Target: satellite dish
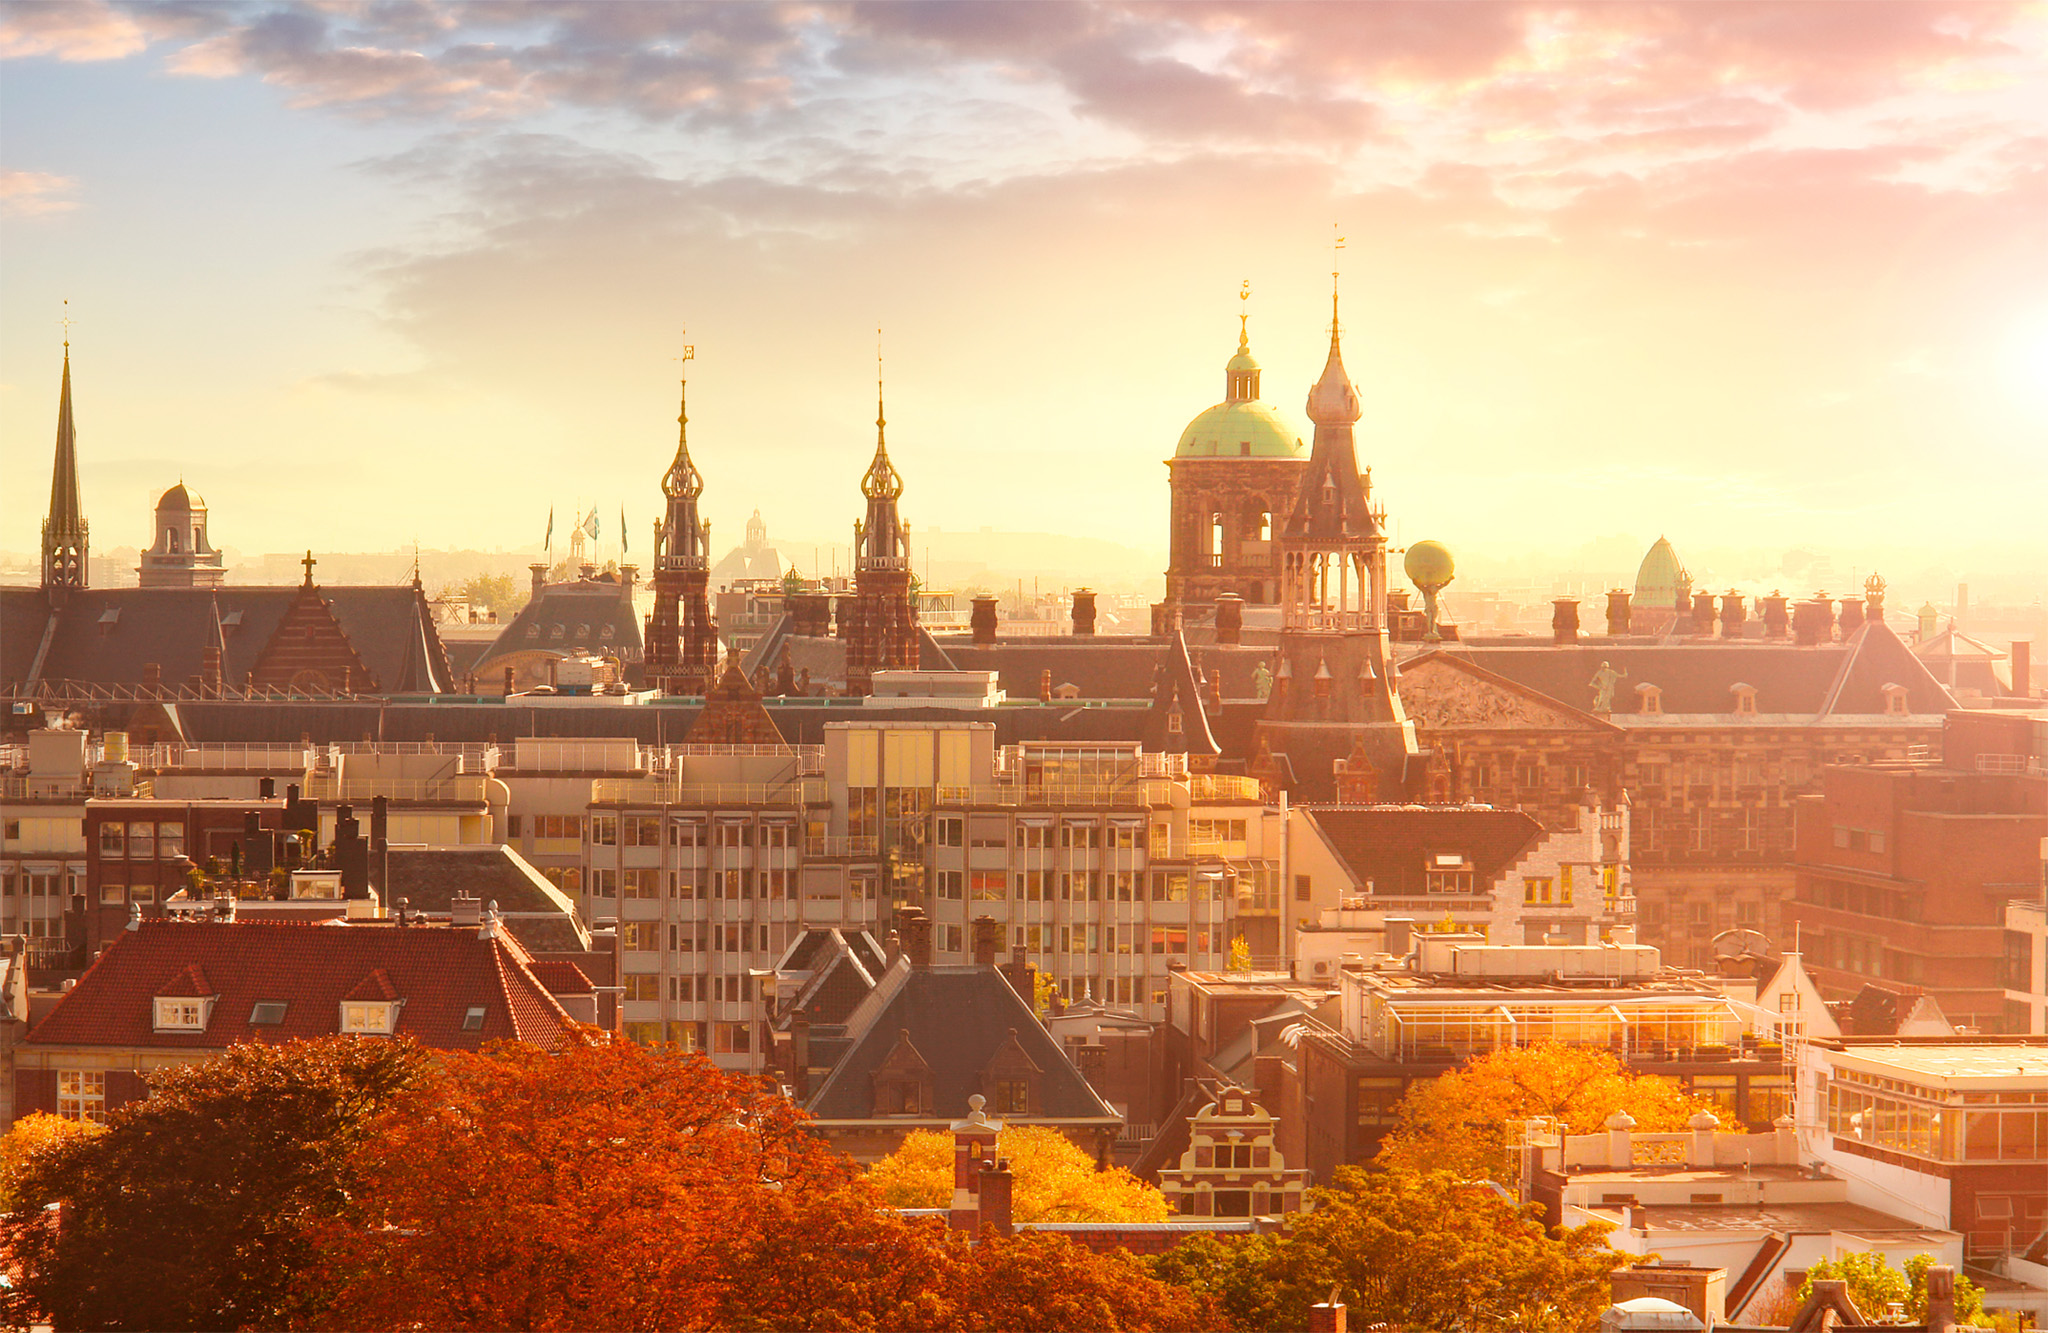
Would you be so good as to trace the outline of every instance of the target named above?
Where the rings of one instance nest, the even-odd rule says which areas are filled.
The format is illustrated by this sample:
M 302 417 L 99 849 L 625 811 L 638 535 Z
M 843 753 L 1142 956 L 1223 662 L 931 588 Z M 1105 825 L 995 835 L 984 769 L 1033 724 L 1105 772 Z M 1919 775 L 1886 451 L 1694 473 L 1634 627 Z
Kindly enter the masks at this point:
M 1714 956 L 1718 959 L 1767 958 L 1775 952 L 1768 937 L 1756 930 L 1748 928 L 1735 928 L 1721 933 L 1712 940 Z

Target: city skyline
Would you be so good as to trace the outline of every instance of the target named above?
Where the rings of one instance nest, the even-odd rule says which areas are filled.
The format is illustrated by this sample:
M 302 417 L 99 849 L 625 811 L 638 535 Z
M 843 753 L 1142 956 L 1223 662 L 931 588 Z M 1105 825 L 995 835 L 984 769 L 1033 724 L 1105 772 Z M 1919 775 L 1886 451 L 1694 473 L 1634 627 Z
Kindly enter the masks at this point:
M 646 545 L 674 432 L 676 355 L 692 343 L 691 439 L 721 549 L 755 506 L 801 543 L 850 528 L 872 439 L 873 337 L 884 326 L 890 443 L 915 529 L 1041 531 L 1163 547 L 1166 459 L 1184 423 L 1220 395 L 1244 279 L 1267 399 L 1306 436 L 1302 401 L 1327 341 L 1331 222 L 1342 228 L 1346 354 L 1365 404 L 1359 446 L 1403 540 L 1430 535 L 1475 562 L 1667 533 L 1681 551 L 1819 549 L 1846 564 L 2048 569 L 2048 538 L 2030 517 L 2048 490 L 2048 129 L 2035 96 L 2048 59 L 2048 18 L 2039 6 L 1578 8 L 576 7 L 351 11 L 265 6 L 198 13 L 88 4 L 7 10 L 6 293 L 0 293 L 0 549 L 32 551 L 47 489 L 64 300 L 69 298 L 84 496 L 98 551 L 139 543 L 157 492 L 184 478 L 214 506 L 220 542 L 248 551 L 429 546 L 520 547 L 579 495 Z

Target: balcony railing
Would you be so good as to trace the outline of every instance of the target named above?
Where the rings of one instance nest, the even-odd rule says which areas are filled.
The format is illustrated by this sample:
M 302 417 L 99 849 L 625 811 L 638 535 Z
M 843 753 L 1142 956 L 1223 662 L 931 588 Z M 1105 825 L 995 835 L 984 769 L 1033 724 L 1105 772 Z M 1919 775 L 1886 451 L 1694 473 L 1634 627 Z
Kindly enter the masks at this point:
M 488 805 L 487 778 L 481 774 L 461 774 L 432 779 L 374 778 L 341 778 L 320 774 L 308 778 L 306 785 L 306 798 L 323 803 L 347 802 L 366 803 L 380 795 L 393 803 Z
M 825 784 L 821 779 L 794 780 L 770 784 L 752 783 L 681 783 L 659 778 L 593 780 L 591 801 L 592 805 L 717 807 L 730 806 L 796 808 L 811 804 L 822 804 L 828 799 Z

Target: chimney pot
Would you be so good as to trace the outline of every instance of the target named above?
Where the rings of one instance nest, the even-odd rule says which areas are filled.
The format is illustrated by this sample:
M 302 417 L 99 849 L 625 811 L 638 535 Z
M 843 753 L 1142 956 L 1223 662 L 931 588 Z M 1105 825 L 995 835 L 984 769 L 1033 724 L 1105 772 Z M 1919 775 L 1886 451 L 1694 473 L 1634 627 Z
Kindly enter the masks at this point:
M 1578 600 L 1574 598 L 1558 598 L 1553 601 L 1553 642 L 1559 645 L 1577 642 L 1579 628 Z
M 997 632 L 996 598 L 991 595 L 976 595 L 971 600 L 970 628 L 973 644 L 984 645 L 995 643 Z
M 1233 645 L 1241 643 L 1244 599 L 1241 595 L 1233 593 L 1223 593 L 1216 598 L 1214 624 L 1217 643 Z
M 1086 588 L 1078 588 L 1072 592 L 1072 631 L 1075 636 L 1093 636 L 1096 631 L 1096 619 L 1095 592 Z

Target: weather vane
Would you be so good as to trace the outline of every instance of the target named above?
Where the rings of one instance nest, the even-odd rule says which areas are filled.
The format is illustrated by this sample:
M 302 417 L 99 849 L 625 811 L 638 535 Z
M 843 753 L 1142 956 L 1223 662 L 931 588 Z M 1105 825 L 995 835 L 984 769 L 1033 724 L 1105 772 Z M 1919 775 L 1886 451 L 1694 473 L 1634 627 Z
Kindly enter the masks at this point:
M 59 321 L 64 333 L 64 346 L 68 350 L 68 335 L 73 322 L 68 313 L 68 298 L 62 301 L 63 312 Z

